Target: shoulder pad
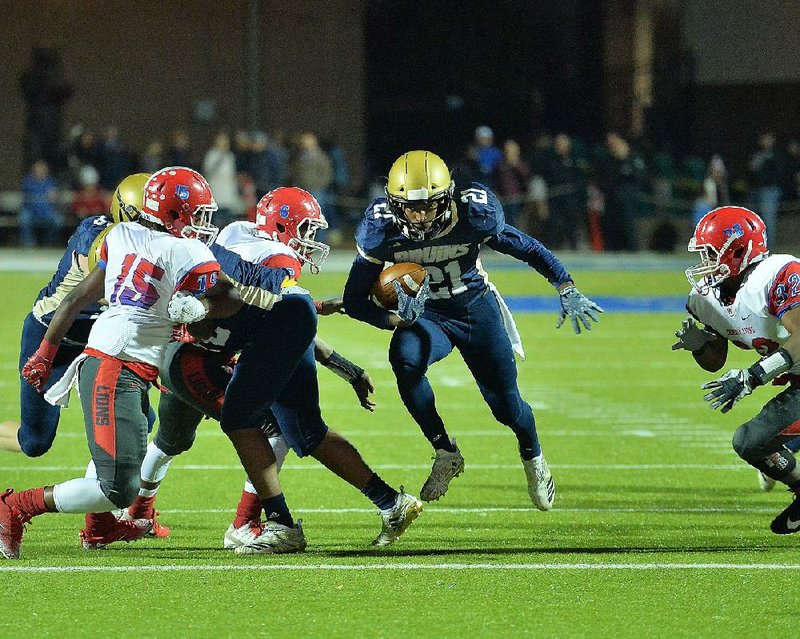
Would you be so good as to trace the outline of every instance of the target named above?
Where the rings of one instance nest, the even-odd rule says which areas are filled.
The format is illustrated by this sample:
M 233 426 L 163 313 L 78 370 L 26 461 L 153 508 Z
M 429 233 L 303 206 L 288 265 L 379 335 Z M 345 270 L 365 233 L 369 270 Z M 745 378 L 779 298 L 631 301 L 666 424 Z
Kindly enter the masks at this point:
M 368 206 L 356 230 L 356 243 L 366 252 L 379 247 L 384 241 L 391 227 L 394 223 L 394 219 L 392 215 L 388 210 L 388 202 L 386 198 L 378 198 Z
M 459 215 L 463 217 L 471 227 L 484 236 L 494 236 L 501 232 L 505 224 L 502 206 L 494 193 L 487 186 L 473 181 L 467 188 L 460 191 L 457 195 L 458 199 Z

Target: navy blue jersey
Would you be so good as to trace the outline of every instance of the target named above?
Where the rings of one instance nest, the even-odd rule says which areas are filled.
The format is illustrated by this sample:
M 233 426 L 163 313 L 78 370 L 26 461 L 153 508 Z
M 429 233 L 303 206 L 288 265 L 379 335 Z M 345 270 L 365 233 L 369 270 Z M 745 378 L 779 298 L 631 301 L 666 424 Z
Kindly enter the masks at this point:
M 50 281 L 39 293 L 33 306 L 32 315 L 43 325 L 48 326 L 56 310 L 68 293 L 87 276 L 78 265 L 78 255 L 87 256 L 92 244 L 98 235 L 113 222 L 107 216 L 92 216 L 83 220 L 70 238 L 65 251 L 59 262 L 57 269 Z M 100 304 L 94 304 L 81 310 L 65 337 L 65 342 L 85 345 L 94 321 L 102 310 Z
M 240 311 L 228 318 L 215 320 L 216 329 L 213 337 L 202 342 L 202 346 L 211 350 L 235 353 L 240 351 L 248 341 L 259 338 L 263 327 L 267 325 L 265 319 L 271 311 L 245 304 Z M 242 284 L 247 287 L 261 288 L 273 293 L 280 293 L 282 282 L 293 275 L 290 270 L 282 267 L 275 268 L 249 262 L 236 253 L 214 242 L 210 247 L 221 268 L 222 272 L 235 282 Z M 275 330 L 273 325 L 269 330 Z
M 386 263 L 412 262 L 423 265 L 429 274 L 431 294 L 426 306 L 432 310 L 446 312 L 465 308 L 488 290 L 488 276 L 481 266 L 479 252 L 482 244 L 526 262 L 557 286 L 571 279 L 556 257 L 538 241 L 505 223 L 502 206 L 494 193 L 482 184 L 473 183 L 454 198 L 455 210 L 450 224 L 434 238 L 421 241 L 412 240 L 401 234 L 385 198 L 379 198 L 368 207 L 355 234 L 359 253 L 353 265 L 343 294 L 346 312 L 353 317 L 382 328 L 388 328 L 388 313 L 369 300 L 369 291 Z

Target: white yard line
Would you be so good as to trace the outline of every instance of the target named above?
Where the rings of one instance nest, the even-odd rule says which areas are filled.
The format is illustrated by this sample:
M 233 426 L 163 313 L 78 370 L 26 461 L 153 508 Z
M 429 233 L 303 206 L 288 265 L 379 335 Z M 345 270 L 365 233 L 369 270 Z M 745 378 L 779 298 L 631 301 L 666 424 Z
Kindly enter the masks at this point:
M 777 507 L 769 508 L 664 508 L 633 507 L 581 508 L 561 508 L 556 506 L 552 513 L 648 513 L 671 514 L 722 514 L 726 513 L 743 514 L 777 513 Z M 465 513 L 539 513 L 538 509 L 531 507 L 491 507 L 487 508 L 453 507 L 442 507 L 428 504 L 425 511 L 426 515 L 430 513 L 458 514 Z M 299 508 L 292 509 L 298 513 L 329 514 L 363 513 L 372 514 L 377 512 L 375 508 Z M 235 508 L 189 509 L 162 509 L 158 511 L 167 516 L 175 514 L 208 514 L 231 513 L 235 512 Z
M 481 571 L 513 570 L 532 571 L 578 571 L 633 570 L 639 571 L 654 570 L 725 570 L 748 571 L 773 570 L 800 570 L 800 564 L 770 563 L 752 563 L 748 564 L 726 563 L 521 563 L 393 563 L 371 564 L 260 564 L 241 563 L 220 565 L 210 564 L 188 565 L 167 564 L 161 565 L 101 566 L 40 566 L 6 565 L 0 566 L 0 572 L 31 573 L 134 572 L 187 572 L 220 571 L 404 571 L 426 570 Z M 242 560 L 249 561 L 250 557 Z

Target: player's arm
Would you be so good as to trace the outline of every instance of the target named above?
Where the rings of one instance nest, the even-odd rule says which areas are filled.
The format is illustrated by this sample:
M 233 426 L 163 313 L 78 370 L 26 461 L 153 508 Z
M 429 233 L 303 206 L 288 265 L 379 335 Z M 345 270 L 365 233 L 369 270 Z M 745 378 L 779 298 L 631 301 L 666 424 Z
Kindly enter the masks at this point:
M 728 348 L 728 341 L 709 326 L 702 327 L 696 322 L 694 317 L 691 315 L 682 322 L 681 328 L 675 334 L 678 341 L 672 345 L 672 350 L 686 350 L 691 352 L 698 365 L 706 371 L 715 372 L 721 369 L 727 360 Z
M 105 273 L 104 268 L 96 268 L 68 293 L 57 309 L 37 350 L 27 361 L 22 370 L 22 377 L 37 390 L 41 390 L 50 375 L 55 357 L 61 341 L 72 325 L 76 317 L 81 310 L 97 302 L 103 296 Z
M 703 398 L 710 403 L 712 409 L 721 408 L 721 412 L 727 412 L 740 400 L 750 394 L 757 387 L 768 384 L 778 377 L 790 371 L 800 359 L 800 306 L 794 306 L 780 314 L 780 319 L 790 333 L 789 337 L 777 351 L 760 359 L 747 369 L 732 369 L 719 378 L 703 385 L 702 388 L 709 391 Z
M 370 397 L 375 389 L 372 380 L 366 371 L 338 353 L 318 335 L 315 339 L 315 360 L 352 385 L 362 407 L 370 411 L 374 410 L 375 404 Z
M 228 276 L 240 294 L 241 298 L 244 303 L 266 309 L 270 309 L 281 293 L 282 288 L 294 285 L 299 272 L 281 265 L 269 266 L 247 261 L 236 253 L 218 244 L 213 244 L 210 248 L 220 265 L 221 271 Z
M 581 323 L 586 330 L 591 330 L 590 320 L 595 322 L 599 321 L 599 313 L 604 312 L 602 308 L 584 295 L 577 289 L 571 277 L 556 256 L 537 240 L 512 226 L 505 224 L 499 232 L 486 240 L 487 245 L 497 251 L 509 255 L 526 263 L 547 279 L 558 291 L 561 304 L 561 312 L 556 328 L 560 328 L 569 316 L 576 334 L 581 333 Z
M 170 319 L 177 323 L 191 324 L 206 319 L 216 319 L 230 317 L 242 308 L 242 299 L 230 279 L 220 272 L 220 266 L 214 259 L 194 265 L 180 278 L 175 287 L 175 293 L 169 302 L 168 311 Z
M 352 317 L 381 329 L 390 330 L 402 324 L 402 320 L 396 315 L 380 307 L 371 300 L 370 293 L 383 268 L 384 263 L 363 255 L 358 255 L 352 265 L 345 285 L 343 297 L 345 312 Z

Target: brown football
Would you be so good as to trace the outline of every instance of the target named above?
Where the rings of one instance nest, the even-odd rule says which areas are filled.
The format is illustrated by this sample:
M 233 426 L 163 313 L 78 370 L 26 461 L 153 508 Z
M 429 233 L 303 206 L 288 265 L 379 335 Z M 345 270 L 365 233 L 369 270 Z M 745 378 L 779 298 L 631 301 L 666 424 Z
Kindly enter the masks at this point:
M 397 310 L 397 296 L 393 286 L 393 281 L 399 281 L 404 291 L 410 295 L 414 296 L 427 275 L 426 269 L 417 263 L 397 263 L 383 270 L 373 286 L 371 293 L 374 299 L 387 310 Z

